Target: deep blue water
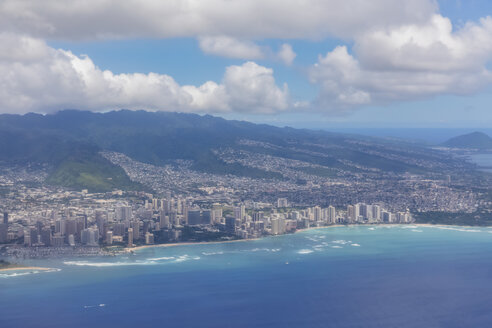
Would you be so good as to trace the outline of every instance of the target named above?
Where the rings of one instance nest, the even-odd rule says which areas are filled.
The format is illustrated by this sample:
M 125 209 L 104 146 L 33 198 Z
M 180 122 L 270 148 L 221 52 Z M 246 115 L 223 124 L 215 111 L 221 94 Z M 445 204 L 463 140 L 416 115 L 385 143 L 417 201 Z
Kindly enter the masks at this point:
M 145 249 L 135 255 L 101 258 L 36 261 L 30 264 L 62 269 L 58 271 L 15 276 L 13 272 L 0 274 L 0 327 L 271 327 L 492 327 L 492 228 L 484 228 L 392 226 L 360 226 L 310 230 L 295 234 L 244 242 Z

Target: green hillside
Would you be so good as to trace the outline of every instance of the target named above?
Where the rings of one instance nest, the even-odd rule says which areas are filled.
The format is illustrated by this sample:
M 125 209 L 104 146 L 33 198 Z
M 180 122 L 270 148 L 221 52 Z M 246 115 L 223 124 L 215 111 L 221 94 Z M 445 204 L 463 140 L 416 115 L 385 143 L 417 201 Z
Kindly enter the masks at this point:
M 112 151 L 122 153 L 137 161 L 160 166 L 180 160 L 191 161 L 193 170 L 217 174 L 230 174 L 255 178 L 283 179 L 282 174 L 251 166 L 246 162 L 224 161 L 213 152 L 223 149 L 231 149 L 261 156 L 273 156 L 278 159 L 294 160 L 316 165 L 316 170 L 306 165 L 298 170 L 320 176 L 332 176 L 341 171 L 356 173 L 360 172 L 423 173 L 452 165 L 452 159 L 423 146 L 354 135 L 260 125 L 241 121 L 232 121 L 208 115 L 123 110 L 103 113 L 67 110 L 49 115 L 30 114 L 22 115 L 0 115 L 0 161 L 16 163 L 47 163 L 54 169 L 47 181 L 52 184 L 95 191 L 105 191 L 113 189 L 133 189 L 142 187 L 131 182 L 123 170 L 100 156 L 99 151 Z
M 61 162 L 49 176 L 46 181 L 47 183 L 71 188 L 80 190 L 87 189 L 91 192 L 106 192 L 114 189 L 133 190 L 142 190 L 142 185 L 132 182 L 122 168 L 114 165 L 98 154 L 85 154 L 85 157 L 79 156 L 75 157 L 71 156 Z

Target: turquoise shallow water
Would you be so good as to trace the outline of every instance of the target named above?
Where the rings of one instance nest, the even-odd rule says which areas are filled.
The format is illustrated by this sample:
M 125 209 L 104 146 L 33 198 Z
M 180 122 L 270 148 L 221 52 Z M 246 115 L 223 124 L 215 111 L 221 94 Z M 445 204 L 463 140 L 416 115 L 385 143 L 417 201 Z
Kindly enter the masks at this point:
M 114 257 L 34 261 L 29 264 L 57 268 L 51 272 L 27 273 L 18 276 L 16 272 L 0 273 L 0 327 L 105 327 L 249 327 L 492 327 L 492 228 L 399 226 L 355 226 L 320 229 L 244 242 L 142 249 L 136 253 Z

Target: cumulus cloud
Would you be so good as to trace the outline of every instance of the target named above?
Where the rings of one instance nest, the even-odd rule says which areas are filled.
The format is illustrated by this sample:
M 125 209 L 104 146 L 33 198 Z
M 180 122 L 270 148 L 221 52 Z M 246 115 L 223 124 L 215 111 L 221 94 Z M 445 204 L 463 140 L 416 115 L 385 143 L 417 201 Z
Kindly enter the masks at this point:
M 288 66 L 292 65 L 292 64 L 294 60 L 297 55 L 296 54 L 293 50 L 291 45 L 287 44 L 283 44 L 280 49 L 277 55 L 282 62 L 286 65 Z
M 0 4 L 0 30 L 27 34 L 43 38 L 80 39 L 130 38 L 149 37 L 163 38 L 172 37 L 194 37 L 216 35 L 225 35 L 239 39 L 296 38 L 322 39 L 331 36 L 349 38 L 368 29 L 424 21 L 437 10 L 436 0 L 395 1 L 391 0 L 294 0 L 287 3 L 282 0 L 165 0 L 73 0 L 69 1 L 49 0 L 2 0 Z
M 355 37 L 354 53 L 350 54 L 346 46 L 340 46 L 320 57 L 317 63 L 311 67 L 309 74 L 311 82 L 321 85 L 318 106 L 335 110 L 343 110 L 369 104 L 383 104 L 395 101 L 420 99 L 441 94 L 452 94 L 461 95 L 474 93 L 492 82 L 492 73 L 487 68 L 487 64 L 492 58 L 492 17 L 481 19 L 479 23 L 468 23 L 455 32 L 448 18 L 435 14 L 424 24 L 409 24 L 392 28 L 372 30 Z
M 220 83 L 209 81 L 200 86 L 180 85 L 169 75 L 150 73 L 115 74 L 111 71 L 99 69 L 87 55 L 79 57 L 68 51 L 51 48 L 43 41 L 29 37 L 2 33 L 0 37 L 0 112 L 23 113 L 31 111 L 46 112 L 67 108 L 102 110 L 123 108 L 136 109 L 205 112 L 215 113 L 233 111 L 239 111 L 259 113 L 280 111 L 288 108 L 289 100 L 288 89 L 285 84 L 281 89 L 276 84 L 272 70 L 252 62 L 247 62 L 240 66 L 228 66 L 223 79 Z
M 439 14 L 436 0 L 395 1 L 391 0 L 292 0 L 287 4 L 281 0 L 166 0 L 76 0 L 62 2 L 57 0 L 2 0 L 0 6 L 0 73 L 0 111 L 53 110 L 68 107 L 89 109 L 136 108 L 204 112 L 220 112 L 237 111 L 269 113 L 292 109 L 318 108 L 341 112 L 363 106 L 426 98 L 442 94 L 471 94 L 492 83 L 491 72 L 488 68 L 492 59 L 492 18 L 486 17 L 475 23 L 471 22 L 456 30 L 449 20 Z M 308 70 L 308 77 L 313 84 L 319 85 L 319 95 L 314 104 L 307 106 L 306 102 L 291 102 L 287 85 L 277 86 L 271 69 L 250 62 L 226 68 L 222 81 L 209 81 L 199 86 L 178 84 L 171 76 L 160 74 L 117 74 L 99 69 L 89 57 L 77 56 L 68 51 L 50 48 L 42 39 L 84 40 L 130 38 L 171 38 L 175 37 L 197 37 L 201 50 L 208 54 L 246 60 L 273 59 L 291 66 L 297 55 L 287 42 L 276 52 L 266 46 L 260 46 L 254 42 L 271 38 L 323 40 L 327 38 L 338 38 L 353 44 L 351 48 L 342 45 L 323 55 Z
M 224 85 L 226 86 L 227 92 L 237 110 L 247 111 L 251 108 L 255 108 L 258 112 L 265 113 L 272 113 L 280 110 L 284 110 L 288 108 L 288 104 L 287 100 L 288 90 L 287 84 L 284 84 L 282 89 L 276 87 L 272 69 L 261 66 L 253 62 L 248 62 L 241 66 L 229 66 L 226 70 L 224 78 Z
M 265 57 L 264 53 L 260 47 L 251 41 L 244 41 L 226 36 L 219 36 L 211 37 L 199 37 L 199 45 L 203 52 L 210 54 L 231 58 L 246 59 L 261 59 Z

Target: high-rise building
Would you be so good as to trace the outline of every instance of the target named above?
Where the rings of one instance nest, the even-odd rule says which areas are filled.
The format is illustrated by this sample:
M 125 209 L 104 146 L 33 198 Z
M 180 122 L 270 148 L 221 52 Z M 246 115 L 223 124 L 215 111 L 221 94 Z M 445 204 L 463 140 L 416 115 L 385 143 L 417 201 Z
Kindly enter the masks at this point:
M 286 221 L 284 218 L 278 217 L 276 217 L 271 219 L 271 233 L 274 235 L 282 234 L 285 233 L 286 229 Z
M 271 221 L 271 233 L 274 235 L 278 235 L 280 232 L 280 226 L 279 219 L 277 218 L 272 218 Z
M 259 212 L 254 212 L 253 215 L 253 220 L 254 222 L 261 221 L 263 220 L 264 216 L 264 212 L 262 211 L 257 211 Z
M 64 244 L 65 238 L 62 236 L 58 234 L 57 234 L 52 237 L 52 246 L 57 247 L 62 247 Z
M 161 210 L 160 213 L 160 218 L 159 225 L 160 229 L 169 229 L 170 223 L 169 216 L 166 215 L 164 210 Z
M 316 205 L 313 209 L 314 216 L 314 220 L 317 221 L 321 221 L 322 219 L 322 211 L 321 207 L 317 206 Z
M 133 233 L 133 240 L 135 240 L 135 241 L 140 239 L 140 221 L 136 220 L 132 221 L 131 221 L 130 225 L 132 229 Z
M 354 222 L 359 222 L 360 220 L 361 215 L 360 214 L 360 204 L 356 204 L 352 207 L 354 208 Z
M 381 219 L 381 209 L 379 205 L 373 205 L 372 208 L 372 214 L 373 220 L 378 221 L 382 220 Z
M 30 231 L 26 231 L 28 230 L 24 231 L 24 245 L 29 246 L 33 245 L 32 244 L 31 240 L 31 236 Z
M 328 208 L 328 222 L 333 224 L 336 223 L 336 211 L 335 207 L 330 205 Z
M 159 199 L 153 198 L 152 201 L 152 208 L 155 210 L 160 210 L 162 207 L 162 203 L 161 199 Z
M 50 228 L 48 227 L 44 228 L 42 228 L 40 236 L 41 236 L 41 242 L 46 246 L 51 246 L 52 242 L 52 233 Z
M 229 233 L 234 233 L 236 228 L 235 226 L 236 222 L 236 219 L 233 217 L 227 216 L 225 219 L 225 227 L 226 231 L 231 232 Z
M 219 204 L 214 204 L 213 207 L 211 215 L 212 215 L 211 219 L 211 223 L 214 224 L 219 223 L 221 218 L 223 217 L 223 213 L 222 208 Z
M 71 246 L 75 246 L 75 238 L 73 234 L 69 234 L 71 235 L 68 235 L 68 244 Z
M 77 232 L 77 225 L 75 219 L 69 219 L 67 220 L 66 221 L 66 230 L 65 234 L 67 237 L 67 243 L 68 241 L 68 236 L 71 235 L 75 236 Z
M 200 209 L 195 209 L 191 210 L 188 210 L 187 213 L 187 218 L 186 220 L 188 225 L 198 225 L 202 223 L 201 221 L 202 221 L 201 213 Z
M 391 213 L 388 212 L 383 210 L 381 214 L 382 214 L 382 218 L 383 222 L 387 223 L 391 223 L 392 221 Z
M 106 234 L 105 243 L 108 245 L 112 245 L 113 243 L 113 232 L 111 231 L 107 231 Z
M 105 236 L 108 226 L 108 219 L 107 212 L 103 210 L 96 210 L 95 218 L 96 220 L 96 224 L 99 231 L 99 238 L 103 238 Z
M 7 243 L 8 241 L 8 224 L 4 223 L 0 223 L 0 243 Z
M 63 236 L 66 234 L 66 221 L 65 219 L 55 220 L 55 233 L 57 233 Z
M 202 224 L 204 224 L 208 225 L 212 223 L 212 210 L 203 210 L 202 213 Z
M 145 243 L 148 244 L 154 244 L 154 234 L 147 232 L 145 235 Z
M 81 235 L 81 243 L 88 246 L 97 246 L 98 244 L 99 233 L 98 229 L 87 228 L 87 229 L 82 230 Z
M 235 219 L 239 221 L 239 222 L 243 222 L 244 221 L 245 213 L 245 207 L 242 203 L 241 205 L 234 208 L 234 215 Z
M 132 218 L 132 210 L 131 206 L 125 205 L 119 204 L 121 205 L 116 206 L 115 211 L 115 215 L 117 220 L 122 221 L 131 220 Z
M 371 220 L 372 218 L 372 206 L 370 205 L 364 204 L 360 204 L 360 216 L 364 219 Z
M 352 205 L 348 205 L 347 208 L 347 221 L 349 222 L 353 222 L 355 219 L 355 213 L 354 206 Z
M 3 215 L 3 222 L 4 224 L 8 224 L 9 216 L 8 212 L 4 212 Z
M 128 228 L 128 247 L 133 247 L 133 230 L 132 228 Z

